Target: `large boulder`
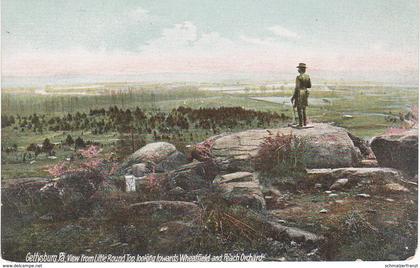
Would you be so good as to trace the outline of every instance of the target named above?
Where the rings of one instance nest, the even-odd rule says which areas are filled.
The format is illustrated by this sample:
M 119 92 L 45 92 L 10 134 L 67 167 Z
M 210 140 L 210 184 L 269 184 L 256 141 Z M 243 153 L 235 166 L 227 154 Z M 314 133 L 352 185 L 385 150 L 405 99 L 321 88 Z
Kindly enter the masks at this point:
M 132 174 L 139 177 L 139 173 L 150 173 L 154 168 L 156 172 L 165 172 L 173 170 L 182 165 L 187 163 L 187 157 L 182 153 L 177 150 L 174 145 L 167 142 L 153 142 L 155 143 L 150 143 L 141 148 L 128 157 L 122 165 L 122 174 Z M 138 164 L 144 164 L 140 166 Z
M 375 155 L 380 166 L 396 168 L 404 171 L 412 175 L 417 174 L 418 170 L 418 129 L 414 129 L 398 134 L 377 136 L 373 138 L 370 145 Z
M 361 153 L 359 148 L 353 143 L 354 137 L 351 138 L 346 130 L 342 128 L 323 123 L 313 124 L 313 128 L 297 129 L 289 127 L 274 129 L 257 129 L 228 134 L 219 135 L 208 139 L 211 143 L 211 153 L 214 158 L 222 170 L 230 172 L 241 171 L 253 171 L 253 160 L 257 154 L 263 140 L 271 134 L 292 134 L 304 138 L 307 142 L 307 161 L 306 163 L 308 168 L 330 168 L 358 166 L 361 160 Z
M 166 142 L 156 142 L 154 143 L 150 143 L 144 146 L 129 156 L 128 161 L 136 162 L 139 163 L 144 162 L 151 161 L 155 163 L 158 163 L 162 161 L 172 154 L 176 152 L 176 149 L 174 145 Z

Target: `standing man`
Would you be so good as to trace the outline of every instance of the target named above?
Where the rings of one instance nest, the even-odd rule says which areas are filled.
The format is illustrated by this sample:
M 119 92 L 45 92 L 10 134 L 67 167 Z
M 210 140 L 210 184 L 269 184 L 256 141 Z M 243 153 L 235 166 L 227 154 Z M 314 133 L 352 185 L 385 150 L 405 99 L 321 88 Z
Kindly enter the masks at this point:
M 296 82 L 295 89 L 294 93 L 291 99 L 292 105 L 297 108 L 298 115 L 299 119 L 299 127 L 306 126 L 307 124 L 306 112 L 306 108 L 308 105 L 308 98 L 309 92 L 308 88 L 311 88 L 311 81 L 309 75 L 305 73 L 306 71 L 306 63 L 299 63 L 299 65 L 297 66 L 299 74 L 296 78 Z

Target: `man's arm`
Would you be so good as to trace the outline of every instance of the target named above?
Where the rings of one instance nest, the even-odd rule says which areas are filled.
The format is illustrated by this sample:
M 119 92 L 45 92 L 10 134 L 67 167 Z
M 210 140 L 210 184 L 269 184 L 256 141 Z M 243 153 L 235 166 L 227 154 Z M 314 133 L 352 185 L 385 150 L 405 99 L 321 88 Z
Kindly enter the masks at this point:
M 292 104 L 297 97 L 297 91 L 300 86 L 300 82 L 298 78 L 299 77 L 296 77 L 295 88 L 294 93 L 291 99 Z

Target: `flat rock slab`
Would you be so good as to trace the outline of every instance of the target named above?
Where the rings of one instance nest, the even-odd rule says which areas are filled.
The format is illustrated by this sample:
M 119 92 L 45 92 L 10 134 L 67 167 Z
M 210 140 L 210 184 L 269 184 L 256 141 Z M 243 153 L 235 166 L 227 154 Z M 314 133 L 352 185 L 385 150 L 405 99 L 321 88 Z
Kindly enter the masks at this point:
M 289 134 L 304 138 L 307 143 L 306 156 L 306 163 L 308 168 L 344 167 L 357 166 L 361 159 L 361 155 L 360 150 L 356 147 L 345 129 L 327 124 L 319 123 L 321 124 L 313 124 L 314 128 L 300 129 L 295 129 L 290 127 L 274 129 L 255 129 L 235 133 L 218 135 L 208 139 L 213 143 L 210 151 L 221 169 L 229 172 L 242 171 L 254 171 L 253 166 L 253 160 L 257 154 L 261 143 L 271 134 L 276 135 L 277 133 L 286 135 Z
M 255 180 L 254 174 L 250 172 L 236 172 L 234 173 L 233 173 L 217 176 L 215 180 L 213 181 L 216 183 L 220 183 L 239 182 L 244 182 L 251 181 Z
M 288 227 L 276 222 L 267 222 L 265 231 L 267 236 L 271 237 L 276 240 L 281 241 L 286 239 L 297 242 L 302 242 L 308 245 L 316 245 L 326 240 L 323 236 L 316 235 L 316 234 L 293 227 Z
M 377 160 L 373 159 L 365 159 L 361 161 L 360 166 L 363 167 L 378 167 L 379 165 Z
M 234 189 L 248 189 L 254 191 L 261 191 L 260 188 L 259 183 L 256 181 L 248 181 L 244 182 L 237 182 L 223 183 L 219 185 L 223 188 L 223 189 L 231 191 Z
M 391 183 L 384 185 L 385 192 L 386 191 L 394 193 L 409 192 L 409 189 L 397 183 Z
M 360 182 L 373 182 L 381 184 L 392 183 L 390 182 L 398 181 L 404 177 L 401 172 L 395 169 L 389 168 L 354 168 L 349 168 L 325 169 L 307 169 L 307 179 L 315 183 L 320 183 L 326 185 L 331 185 L 335 181 L 342 179 L 347 179 L 349 184 Z
M 2 188 L 3 189 L 7 189 L 28 188 L 41 188 L 48 183 L 51 182 L 51 179 L 40 177 L 32 177 L 28 178 L 21 178 L 5 180 L 2 180 L 1 184 Z
M 368 177 L 372 178 L 376 177 L 397 178 L 402 178 L 402 173 L 396 169 L 390 168 L 372 167 L 374 168 L 360 168 L 350 167 L 348 168 L 322 169 L 308 169 L 307 172 L 309 176 L 322 176 L 329 175 L 337 178 L 342 177 Z
M 291 127 L 297 129 L 305 129 L 312 128 L 315 126 L 313 125 L 300 126 L 298 125 L 288 125 Z

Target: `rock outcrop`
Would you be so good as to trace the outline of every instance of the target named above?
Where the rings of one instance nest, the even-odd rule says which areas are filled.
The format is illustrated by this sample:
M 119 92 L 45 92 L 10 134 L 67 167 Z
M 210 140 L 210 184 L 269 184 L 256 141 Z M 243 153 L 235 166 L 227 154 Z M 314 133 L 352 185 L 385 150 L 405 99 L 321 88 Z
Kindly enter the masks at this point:
M 187 191 L 191 191 L 203 188 L 208 188 L 211 183 L 215 177 L 219 172 L 217 167 L 212 160 L 207 160 L 209 161 L 203 162 L 194 161 L 184 165 L 175 170 L 168 173 L 170 188 L 172 189 L 176 187 L 179 187 Z
M 46 213 L 56 218 L 76 218 L 89 212 L 93 203 L 92 198 L 103 185 L 103 178 L 94 172 L 88 171 L 76 171 L 72 173 L 65 174 L 58 178 L 53 179 L 41 178 L 27 178 L 11 180 L 3 183 L 2 188 L 2 200 L 6 205 L 6 209 L 14 209 L 16 213 L 23 215 L 36 215 L 41 216 Z
M 27 217 L 31 218 L 36 217 L 36 212 L 33 207 L 39 206 L 42 202 L 42 198 L 40 190 L 46 185 L 50 183 L 51 179 L 44 178 L 40 177 L 34 177 L 32 178 L 22 178 L 7 180 L 2 180 L 1 190 L 2 208 L 2 213 L 6 213 L 10 215 L 16 215 L 20 217 Z
M 246 237 L 247 241 L 262 243 L 257 252 L 270 252 L 275 256 L 283 256 L 290 253 L 289 247 L 302 249 L 296 257 L 300 259 L 319 254 L 324 246 L 343 234 L 331 224 L 337 222 L 337 226 L 355 219 L 354 226 L 367 221 L 367 228 L 376 232 L 380 229 L 368 222 L 370 215 L 380 215 L 382 206 L 386 216 L 409 214 L 410 210 L 391 214 L 383 202 L 403 202 L 415 206 L 412 198 L 417 190 L 417 183 L 404 180 L 405 173 L 390 167 L 377 167 L 370 147 L 362 140 L 348 133 L 345 129 L 326 124 L 315 124 L 312 128 L 299 129 L 287 128 L 250 130 L 212 137 L 195 147 L 190 156 L 195 160 L 191 162 L 169 142 L 159 142 L 148 144 L 127 158 L 120 170 L 126 181 L 126 193 L 111 187 L 113 181 L 94 172 L 74 172 L 53 180 L 42 178 L 30 178 L 2 182 L 2 203 L 8 214 L 20 220 L 27 214 L 32 218 L 27 222 L 75 219 L 80 225 L 68 225 L 55 232 L 60 240 L 74 234 L 90 230 L 83 225 L 105 224 L 106 230 L 111 230 L 104 241 L 109 241 L 111 250 L 118 248 L 125 252 L 140 252 L 165 255 L 211 250 L 232 242 L 232 250 L 242 246 L 241 237 Z M 282 170 L 271 176 L 254 170 L 254 161 L 266 137 L 277 134 L 294 135 L 305 141 L 306 171 L 290 174 Z M 380 164 L 411 170 L 414 165 L 407 160 L 417 147 L 417 135 L 405 135 L 398 138 L 376 138 L 372 143 L 376 148 L 375 154 Z M 273 152 L 269 150 L 267 161 L 274 161 Z M 284 145 L 285 141 L 281 140 L 278 144 Z M 292 139 L 284 139 L 291 144 Z M 277 244 L 275 251 L 270 249 Z M 362 161 L 363 156 L 370 159 Z M 380 222 L 380 217 L 374 220 Z
M 180 166 L 188 163 L 186 156 L 182 152 L 176 151 L 157 164 L 155 170 L 157 172 L 165 172 L 177 169 Z
M 223 175 L 215 179 L 215 184 L 221 189 L 223 198 L 232 204 L 244 206 L 256 210 L 260 210 L 265 209 L 265 201 L 259 182 L 253 173 L 247 172 L 237 172 L 234 173 Z
M 94 202 L 92 198 L 103 186 L 103 177 L 92 171 L 79 171 L 71 173 L 65 174 L 49 183 L 40 189 L 43 205 L 45 207 L 54 208 L 50 212 L 54 213 L 56 217 L 70 218 L 88 214 L 91 209 Z
M 211 153 L 221 169 L 227 172 L 246 171 L 253 171 L 253 159 L 257 154 L 262 141 L 271 134 L 293 134 L 306 140 L 307 144 L 307 149 L 305 153 L 307 156 L 307 168 L 329 168 L 358 166 L 361 160 L 361 154 L 360 149 L 356 147 L 345 129 L 327 124 L 320 123 L 314 124 L 314 128 L 298 129 L 291 128 L 265 129 L 257 129 L 228 134 L 219 135 L 208 139 L 212 143 Z
M 409 189 L 397 183 L 387 183 L 389 184 L 385 184 L 383 187 L 385 190 L 386 191 L 393 193 L 396 193 L 409 192 Z
M 307 169 L 307 179 L 308 183 L 316 184 L 319 183 L 325 188 L 332 190 L 345 190 L 357 184 L 368 185 L 386 185 L 384 184 L 399 182 L 403 178 L 403 174 L 398 170 L 390 168 L 382 168 L 379 167 L 375 168 L 348 168 L 326 169 Z
M 209 189 L 215 177 L 218 173 L 218 168 L 212 160 L 209 160 L 204 162 L 194 161 L 190 163 L 180 166 L 176 169 L 168 172 L 146 174 L 142 177 L 137 177 L 133 175 L 125 175 L 126 189 L 127 192 L 137 192 L 140 194 L 147 194 L 153 185 L 154 191 L 158 192 L 161 198 L 167 200 L 195 201 L 200 193 Z
M 145 178 L 152 173 L 167 173 L 177 169 L 188 163 L 187 157 L 181 152 L 177 151 L 174 145 L 166 142 L 156 142 L 154 143 L 150 143 L 141 148 L 128 157 L 122 165 L 121 164 L 120 174 L 124 175 L 125 185 L 125 189 L 130 192 L 138 190 L 140 185 L 145 184 Z
M 378 136 L 372 139 L 370 145 L 375 155 L 380 166 L 389 167 L 400 169 L 412 175 L 416 174 L 418 171 L 418 129 L 414 129 L 407 131 L 400 134 Z

